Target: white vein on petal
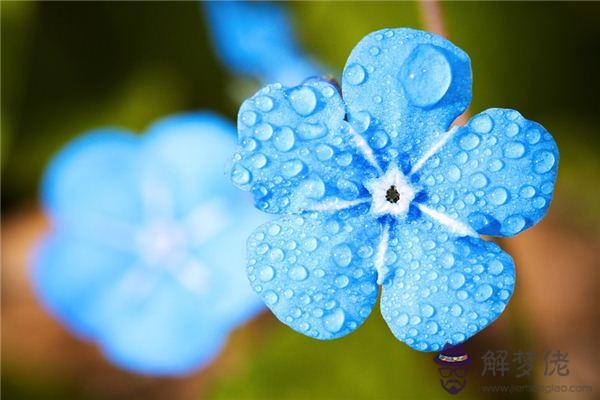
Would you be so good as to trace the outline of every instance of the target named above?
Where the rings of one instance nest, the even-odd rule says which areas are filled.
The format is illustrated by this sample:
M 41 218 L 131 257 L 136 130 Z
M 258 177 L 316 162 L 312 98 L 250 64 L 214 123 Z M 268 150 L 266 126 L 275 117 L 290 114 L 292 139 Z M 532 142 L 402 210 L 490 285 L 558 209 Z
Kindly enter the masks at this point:
M 370 202 L 372 198 L 361 198 L 353 200 L 341 200 L 336 198 L 336 199 L 329 200 L 304 208 L 305 211 L 335 211 L 344 209 L 352 207 L 358 205 Z
M 376 158 L 372 149 L 368 144 L 364 138 L 358 133 L 356 131 L 352 125 L 349 125 L 351 136 L 352 134 L 352 140 L 356 147 L 362 154 L 367 161 L 379 172 L 377 173 L 383 174 L 383 171 Z
M 440 151 L 441 149 L 455 134 L 460 127 L 454 126 L 442 135 L 437 142 L 432 145 L 414 165 L 409 173 L 409 176 L 413 174 L 423 167 L 426 162 L 434 155 Z
M 464 236 L 479 237 L 476 231 L 474 230 L 468 225 L 464 223 L 441 212 L 440 212 L 421 204 L 418 204 L 418 208 L 424 213 L 440 224 L 446 227 L 451 232 L 460 236 Z
M 378 245 L 374 263 L 378 275 L 377 280 L 377 284 L 381 285 L 384 281 L 389 271 L 389 270 L 385 265 L 385 255 L 387 251 L 389 238 L 389 223 L 386 223 L 382 234 L 381 239 Z

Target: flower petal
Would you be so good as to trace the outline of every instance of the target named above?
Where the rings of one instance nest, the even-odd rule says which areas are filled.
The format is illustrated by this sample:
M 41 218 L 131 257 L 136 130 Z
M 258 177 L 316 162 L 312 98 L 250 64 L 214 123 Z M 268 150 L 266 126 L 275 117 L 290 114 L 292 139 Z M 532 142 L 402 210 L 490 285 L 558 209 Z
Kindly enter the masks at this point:
M 255 76 L 267 83 L 278 82 L 285 84 L 298 84 L 307 77 L 319 75 L 319 69 L 300 51 L 288 16 L 281 5 L 273 3 L 232 1 L 228 2 L 203 2 L 212 31 L 217 53 L 225 65 L 236 73 Z
M 64 323 L 80 336 L 89 337 L 95 335 L 105 322 L 97 315 L 90 311 L 98 300 L 102 298 L 107 288 L 127 274 L 130 269 L 136 262 L 134 255 L 99 245 L 74 235 L 63 233 L 54 233 L 46 238 L 39 244 L 34 257 L 32 272 L 32 280 L 37 293 L 44 304 Z
M 62 227 L 68 227 L 80 233 L 96 237 L 112 238 L 117 241 L 127 240 L 131 234 L 131 228 L 142 220 L 142 204 L 138 189 L 139 171 L 137 167 L 139 139 L 128 132 L 109 129 L 93 131 L 73 141 L 55 157 L 46 171 L 42 184 L 42 200 L 49 215 L 55 220 L 59 221 Z
M 404 224 L 399 224 L 391 234 L 386 260 L 392 265 L 393 277 L 385 282 L 382 289 L 381 305 L 382 315 L 397 338 L 415 349 L 423 351 L 437 351 L 447 343 L 454 344 L 463 342 L 493 322 L 503 311 L 513 291 L 515 278 L 513 259 L 493 242 L 471 237 L 460 237 L 450 234 L 443 226 L 430 221 L 424 217 Z
M 278 318 L 298 332 L 322 340 L 338 338 L 352 332 L 367 318 L 377 298 L 376 272 L 373 265 L 378 239 L 381 235 L 381 224 L 368 215 L 368 206 L 362 205 L 355 208 L 334 213 L 306 213 L 302 215 L 290 215 L 259 227 L 248 240 L 249 261 L 248 274 L 252 286 Z
M 537 223 L 545 214 L 550 204 L 556 179 L 559 155 L 557 147 L 551 135 L 541 125 L 525 119 L 517 111 L 505 109 L 490 109 L 473 117 L 466 126 L 459 128 L 453 137 L 434 155 L 423 166 L 418 173 L 420 182 L 428 193 L 427 206 L 469 224 L 478 233 L 494 236 L 512 236 Z
M 139 373 L 167 375 L 177 375 L 190 372 L 207 364 L 219 353 L 228 335 L 225 325 L 221 324 L 221 318 L 215 314 L 211 308 L 200 301 L 195 293 L 183 290 L 177 282 L 161 278 L 151 295 L 137 302 L 130 295 L 124 294 L 121 287 L 114 286 L 112 292 L 107 293 L 107 310 L 113 313 L 113 320 L 105 325 L 99 340 L 102 348 L 109 358 L 122 367 Z M 110 301 L 111 295 L 116 296 L 117 302 Z
M 270 213 L 293 213 L 309 209 L 318 204 L 333 199 L 351 201 L 365 196 L 369 193 L 360 185 L 366 178 L 375 174 L 375 170 L 364 157 L 358 154 L 353 134 L 344 120 L 345 112 L 341 97 L 334 86 L 324 81 L 313 81 L 291 88 L 285 88 L 278 84 L 267 86 L 242 105 L 238 118 L 239 150 L 234 159 L 235 163 L 232 170 L 232 181 L 241 188 L 253 192 L 257 208 Z
M 344 70 L 342 83 L 344 100 L 347 105 L 351 120 L 365 136 L 385 163 L 400 160 L 404 168 L 413 165 L 421 154 L 441 137 L 450 125 L 467 107 L 471 99 L 471 70 L 469 56 L 446 39 L 431 33 L 406 28 L 381 30 L 368 35 L 360 41 L 349 56 Z

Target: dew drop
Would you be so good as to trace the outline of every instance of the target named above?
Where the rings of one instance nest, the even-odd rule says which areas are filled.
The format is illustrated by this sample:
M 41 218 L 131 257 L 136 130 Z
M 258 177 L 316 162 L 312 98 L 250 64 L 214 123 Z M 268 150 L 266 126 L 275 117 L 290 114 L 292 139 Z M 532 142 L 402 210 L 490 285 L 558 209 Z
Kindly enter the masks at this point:
M 316 238 L 312 237 L 304 240 L 303 245 L 304 249 L 310 252 L 315 251 L 318 246 L 318 241 Z
M 493 159 L 495 160 L 491 160 L 489 164 L 489 170 L 492 172 L 496 172 L 500 171 L 504 167 L 504 163 L 501 160 L 497 159 Z
M 258 154 L 253 155 L 250 160 L 253 166 L 258 169 L 263 168 L 267 163 L 267 159 L 265 155 L 261 153 L 256 153 Z
M 298 127 L 298 134 L 302 139 L 307 140 L 311 140 L 320 138 L 326 135 L 328 131 L 326 126 L 319 123 L 301 123 Z
M 268 96 L 258 96 L 255 100 L 256 107 L 263 112 L 268 112 L 272 110 L 274 106 L 273 100 Z
M 359 85 L 363 83 L 366 79 L 366 72 L 363 66 L 357 63 L 355 63 L 348 66 L 344 72 L 344 77 L 347 82 L 352 85 Z
M 375 46 L 372 46 L 369 50 L 369 51 L 372 56 L 376 56 L 380 54 L 380 50 L 379 47 Z
M 528 131 L 527 130 L 526 137 L 528 143 L 533 144 L 534 144 L 538 143 L 541 138 L 541 134 L 539 130 L 535 128 Z
M 317 147 L 315 152 L 317 157 L 320 161 L 326 161 L 332 158 L 332 157 L 334 153 L 333 149 L 329 146 L 325 144 L 322 144 Z
M 512 138 L 518 134 L 520 129 L 518 125 L 515 123 L 510 123 L 506 129 L 506 132 L 507 136 Z
M 453 289 L 458 289 L 463 286 L 466 280 L 465 276 L 462 273 L 458 272 L 454 273 L 449 276 L 449 286 Z
M 336 277 L 335 282 L 335 283 L 338 288 L 342 288 L 346 287 L 349 283 L 349 278 L 345 275 L 340 275 Z
M 486 114 L 480 114 L 473 118 L 469 125 L 477 132 L 483 134 L 489 133 L 493 127 L 493 122 L 490 116 Z
M 496 205 L 501 205 L 506 203 L 508 199 L 508 193 L 506 189 L 502 187 L 498 187 L 491 192 L 488 197 L 491 202 Z
M 289 179 L 294 177 L 298 175 L 303 169 L 304 165 L 301 161 L 296 159 L 291 159 L 293 160 L 288 161 L 283 164 L 281 168 L 281 172 L 283 176 Z
M 409 321 L 409 316 L 405 313 L 401 313 L 396 320 L 396 322 L 398 326 L 405 326 L 407 325 Z
M 280 151 L 284 152 L 288 151 L 292 149 L 295 143 L 295 137 L 294 133 L 292 129 L 288 127 L 283 127 L 276 133 L 273 139 L 273 144 L 276 149 Z
M 464 150 L 469 151 L 474 149 L 479 146 L 480 142 L 480 137 L 476 134 L 472 133 L 468 133 L 466 134 L 460 138 L 459 143 L 460 147 Z
M 455 317 L 456 317 L 460 316 L 463 312 L 463 310 L 461 306 L 457 304 L 453 304 L 450 309 L 450 313 Z
M 551 153 L 547 151 L 542 151 L 535 154 L 533 162 L 534 164 L 534 169 L 536 173 L 541 174 L 545 173 L 551 170 L 555 163 L 555 156 Z
M 442 255 L 440 260 L 443 267 L 447 268 L 451 268 L 454 265 L 455 261 L 454 255 L 450 253 L 446 253 Z
M 275 274 L 275 272 L 273 268 L 269 266 L 265 266 L 265 267 L 261 269 L 259 273 L 259 277 L 263 282 L 267 282 L 272 280 Z
M 255 125 L 257 121 L 258 117 L 256 113 L 252 111 L 243 111 L 240 116 L 241 120 L 246 126 L 251 127 Z
M 251 175 L 249 171 L 241 165 L 238 164 L 233 168 L 231 176 L 233 182 L 238 185 L 244 185 L 250 182 L 251 178 Z
M 293 89 L 289 95 L 289 100 L 292 107 L 299 115 L 303 116 L 307 116 L 313 113 L 316 107 L 317 103 L 317 98 L 314 91 L 309 87 L 304 86 Z
M 494 275 L 499 275 L 504 270 L 504 266 L 501 261 L 497 260 L 493 260 L 489 263 L 488 268 L 488 272 Z
M 460 169 L 456 166 L 452 165 L 448 168 L 447 172 L 447 176 L 449 181 L 453 182 L 457 182 L 459 181 L 461 177 L 461 173 Z
M 330 314 L 324 317 L 323 321 L 324 323 L 325 329 L 332 333 L 336 333 L 340 331 L 345 321 L 345 314 L 343 310 L 338 308 Z
M 520 215 L 512 215 L 505 220 L 503 228 L 506 233 L 513 234 L 519 233 L 525 227 L 526 223 L 525 219 Z
M 435 311 L 434 307 L 428 304 L 426 304 L 421 307 L 421 313 L 424 317 L 428 318 L 434 315 Z
M 264 299 L 267 305 L 273 305 L 277 303 L 279 298 L 278 299 L 278 295 L 274 292 L 270 290 L 266 292 L 265 292 L 263 296 L 264 296 Z
M 306 279 L 308 275 L 307 269 L 302 266 L 296 266 L 294 267 L 293 267 L 289 270 L 288 275 L 292 280 L 298 281 L 302 281 Z
M 532 198 L 536 193 L 536 191 L 534 187 L 530 185 L 524 185 L 520 190 L 520 196 L 527 199 Z
M 489 182 L 487 177 L 482 173 L 476 173 L 471 176 L 471 183 L 474 188 L 479 189 L 484 188 L 488 183 Z
M 475 292 L 474 297 L 476 301 L 481 302 L 482 302 L 488 299 L 492 296 L 493 292 L 493 288 L 488 284 L 484 284 L 480 286 L 479 286 Z
M 442 50 L 438 47 L 431 45 L 424 44 L 416 46 L 400 69 L 399 79 L 405 91 L 406 96 L 410 103 L 418 107 L 429 107 L 438 103 L 446 94 L 452 82 L 452 70 L 449 62 Z
M 254 132 L 254 136 L 258 139 L 264 141 L 270 139 L 273 133 L 273 128 L 270 124 L 266 123 L 262 123 L 255 128 Z
M 333 248 L 332 252 L 332 256 L 334 261 L 338 266 L 342 267 L 346 267 L 351 263 L 352 259 L 352 252 L 349 246 L 345 244 L 339 244 Z
M 526 148 L 525 147 L 522 143 L 514 141 L 507 143 L 504 147 L 504 156 L 511 159 L 517 159 L 522 157 L 525 153 Z
M 425 324 L 425 326 L 426 332 L 430 334 L 434 334 L 438 332 L 439 328 L 438 324 L 437 323 L 433 321 L 430 321 Z

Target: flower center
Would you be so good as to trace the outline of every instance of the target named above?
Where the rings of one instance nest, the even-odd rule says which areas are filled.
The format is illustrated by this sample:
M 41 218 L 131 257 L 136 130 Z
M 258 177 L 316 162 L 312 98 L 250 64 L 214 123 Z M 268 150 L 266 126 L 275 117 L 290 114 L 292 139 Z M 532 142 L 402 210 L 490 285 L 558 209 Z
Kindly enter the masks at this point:
M 400 198 L 400 196 L 397 190 L 396 189 L 395 185 L 393 185 L 387 190 L 386 195 L 386 200 L 389 202 L 394 204 L 398 202 Z
M 365 186 L 372 196 L 371 213 L 376 216 L 390 215 L 397 218 L 405 218 L 408 212 L 409 207 L 415 196 L 415 191 L 408 181 L 408 179 L 396 166 L 392 166 L 381 176 L 366 182 Z

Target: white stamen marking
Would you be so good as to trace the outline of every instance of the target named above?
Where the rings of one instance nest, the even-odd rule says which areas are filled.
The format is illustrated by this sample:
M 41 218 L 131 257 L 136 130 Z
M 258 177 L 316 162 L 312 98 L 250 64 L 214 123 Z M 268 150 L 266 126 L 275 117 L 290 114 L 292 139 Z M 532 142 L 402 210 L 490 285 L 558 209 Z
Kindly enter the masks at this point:
M 328 200 L 322 203 L 316 204 L 310 207 L 306 208 L 305 207 L 305 211 L 333 211 L 340 210 L 352 207 L 361 204 L 366 203 L 372 200 L 369 198 L 361 198 L 349 201 L 345 200 L 336 199 Z
M 378 246 L 374 264 L 378 274 L 377 280 L 377 284 L 382 285 L 390 269 L 385 265 L 385 255 L 387 251 L 389 238 L 389 224 L 385 224 L 381 240 Z
M 454 135 L 458 131 L 458 127 L 456 125 L 443 134 L 437 142 L 430 147 L 418 161 L 414 165 L 409 173 L 409 176 L 418 171 L 426 162 L 430 158 L 438 152 Z
M 430 217 L 442 225 L 448 228 L 450 232 L 454 233 L 460 236 L 464 236 L 479 237 L 476 231 L 473 230 L 470 226 L 450 217 L 443 213 L 437 211 L 421 204 L 419 204 L 418 207 L 422 212 Z
M 373 151 L 364 138 L 358 133 L 355 130 L 351 125 L 350 128 L 350 132 L 353 138 L 353 142 L 358 150 L 362 153 L 365 158 L 378 172 L 378 173 L 383 174 L 383 171 L 376 158 Z

